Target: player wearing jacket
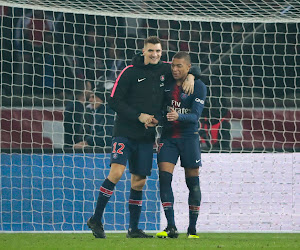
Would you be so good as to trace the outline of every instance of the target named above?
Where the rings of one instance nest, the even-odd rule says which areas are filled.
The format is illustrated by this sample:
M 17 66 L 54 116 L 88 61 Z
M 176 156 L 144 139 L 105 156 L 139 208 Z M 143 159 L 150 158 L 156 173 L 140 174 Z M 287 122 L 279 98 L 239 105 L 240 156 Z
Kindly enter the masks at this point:
M 144 124 L 138 118 L 143 113 L 153 115 L 158 118 L 161 114 L 166 79 L 171 76 L 170 64 L 159 60 L 157 64 L 150 64 L 144 65 L 144 56 L 138 56 L 133 59 L 133 64 L 128 66 L 122 71 L 113 88 L 109 104 L 117 113 L 113 135 L 117 137 L 119 136 L 145 142 L 154 142 L 155 134 L 155 128 L 153 127 L 145 128 Z

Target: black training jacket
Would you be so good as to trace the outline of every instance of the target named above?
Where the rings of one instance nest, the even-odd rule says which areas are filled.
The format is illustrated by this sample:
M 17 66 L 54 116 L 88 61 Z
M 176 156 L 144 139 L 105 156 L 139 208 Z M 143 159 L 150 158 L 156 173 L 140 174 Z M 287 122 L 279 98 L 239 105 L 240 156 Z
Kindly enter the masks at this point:
M 160 61 L 157 65 L 144 65 L 144 56 L 136 56 L 134 59 L 132 64 L 128 66 L 121 72 L 114 85 L 109 103 L 110 106 L 117 114 L 114 127 L 113 136 L 121 136 L 136 140 L 140 142 L 154 142 L 155 136 L 155 128 L 151 128 L 145 129 L 144 125 L 138 119 L 140 113 L 145 113 L 153 115 L 156 117 L 161 116 L 165 82 L 167 77 L 171 77 L 171 64 Z

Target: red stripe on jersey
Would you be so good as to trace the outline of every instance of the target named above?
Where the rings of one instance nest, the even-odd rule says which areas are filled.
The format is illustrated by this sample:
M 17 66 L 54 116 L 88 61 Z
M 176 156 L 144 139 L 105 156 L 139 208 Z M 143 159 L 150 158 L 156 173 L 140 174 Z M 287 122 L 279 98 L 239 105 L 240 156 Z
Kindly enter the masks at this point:
M 178 120 L 177 121 L 173 121 L 173 129 L 172 138 L 179 138 L 181 137 L 180 132 L 180 124 Z M 179 103 L 181 99 L 180 98 L 181 91 L 181 87 L 176 84 L 174 87 L 172 94 L 172 96 L 173 100 L 174 100 Z M 175 111 L 177 107 L 173 106 L 173 107 Z
M 200 210 L 200 206 L 198 206 L 190 205 L 189 208 L 189 210 L 194 211 L 199 211 Z
M 113 97 L 118 84 L 119 80 L 121 76 L 125 70 L 131 67 L 133 67 L 133 65 L 128 65 L 130 66 L 125 67 L 121 72 L 117 78 L 113 87 L 112 94 L 111 92 L 111 97 Z
M 142 200 L 135 200 L 129 199 L 129 204 L 134 205 L 142 206 Z
M 100 188 L 100 192 L 101 192 L 109 196 L 111 196 L 113 193 L 113 191 L 105 188 L 101 186 Z
M 162 205 L 164 208 L 167 207 L 172 207 L 173 203 L 172 205 L 172 202 L 163 202 Z

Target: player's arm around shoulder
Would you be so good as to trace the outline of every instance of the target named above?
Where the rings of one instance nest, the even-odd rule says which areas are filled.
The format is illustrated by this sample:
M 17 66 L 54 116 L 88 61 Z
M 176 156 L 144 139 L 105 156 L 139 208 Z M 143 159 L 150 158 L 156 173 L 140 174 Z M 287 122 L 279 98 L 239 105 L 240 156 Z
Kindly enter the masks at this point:
M 196 80 L 195 81 L 195 86 L 194 91 L 195 89 L 194 96 L 195 94 L 195 98 L 196 102 L 198 97 L 200 104 L 203 104 L 203 106 L 207 95 L 207 88 L 205 84 L 199 79 L 198 79 Z

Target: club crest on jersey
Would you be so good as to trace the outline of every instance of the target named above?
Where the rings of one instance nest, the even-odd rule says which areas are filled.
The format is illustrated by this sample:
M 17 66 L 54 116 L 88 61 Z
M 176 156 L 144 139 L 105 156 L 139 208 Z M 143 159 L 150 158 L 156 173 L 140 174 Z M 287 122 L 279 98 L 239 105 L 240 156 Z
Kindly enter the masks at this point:
M 165 76 L 163 75 L 160 76 L 160 81 L 163 81 L 161 82 L 165 81 Z
M 181 99 L 184 100 L 188 97 L 188 95 L 184 93 L 181 93 Z

